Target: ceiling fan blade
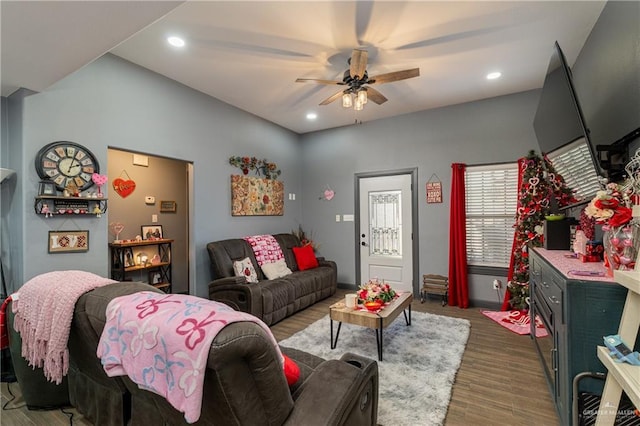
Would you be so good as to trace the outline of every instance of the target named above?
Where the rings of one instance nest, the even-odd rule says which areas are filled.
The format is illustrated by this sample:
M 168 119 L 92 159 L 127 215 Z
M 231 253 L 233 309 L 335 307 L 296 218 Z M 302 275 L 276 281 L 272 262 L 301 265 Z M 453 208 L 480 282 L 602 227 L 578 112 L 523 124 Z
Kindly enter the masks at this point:
M 378 91 L 377 90 L 372 88 L 372 87 L 367 86 L 366 88 L 367 92 L 367 96 L 368 100 L 370 100 L 379 105 L 387 101 L 388 99 Z
M 367 84 L 379 84 L 397 81 L 417 77 L 420 75 L 419 68 L 413 68 L 415 69 L 410 69 L 382 74 L 368 78 Z
M 343 91 L 341 91 L 336 93 L 330 97 L 326 99 L 319 104 L 321 106 L 327 105 L 342 97 L 343 93 Z
M 364 75 L 366 71 L 368 56 L 367 50 L 354 49 L 351 56 L 350 63 L 350 77 L 355 78 L 361 79 Z
M 318 79 L 308 78 L 300 78 L 296 79 L 297 84 L 298 83 L 315 83 L 319 84 L 338 85 L 344 85 L 343 81 L 329 80 Z

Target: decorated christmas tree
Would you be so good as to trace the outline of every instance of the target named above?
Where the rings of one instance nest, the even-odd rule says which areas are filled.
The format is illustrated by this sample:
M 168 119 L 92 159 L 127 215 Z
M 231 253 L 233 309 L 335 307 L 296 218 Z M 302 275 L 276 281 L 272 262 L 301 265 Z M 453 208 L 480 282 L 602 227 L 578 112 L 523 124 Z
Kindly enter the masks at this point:
M 550 162 L 546 157 L 542 158 L 531 150 L 526 157 L 519 160 L 520 183 L 519 187 L 514 240 L 511 264 L 508 279 L 509 304 L 515 309 L 528 309 L 527 299 L 529 295 L 529 269 L 528 246 L 540 247 L 543 243 L 543 224 L 545 217 L 559 208 L 576 202 L 573 190 L 567 186 L 562 176 L 557 173 Z

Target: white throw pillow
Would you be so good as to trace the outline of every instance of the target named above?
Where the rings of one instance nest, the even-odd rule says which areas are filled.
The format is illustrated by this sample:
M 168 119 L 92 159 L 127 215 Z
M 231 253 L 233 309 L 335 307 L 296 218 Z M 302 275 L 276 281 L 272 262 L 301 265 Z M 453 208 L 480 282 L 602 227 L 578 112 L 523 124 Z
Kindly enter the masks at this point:
M 244 276 L 249 283 L 257 283 L 258 281 L 256 272 L 250 259 L 248 257 L 238 261 L 234 261 L 233 265 L 236 276 Z
M 288 268 L 284 259 L 279 260 L 271 263 L 264 263 L 261 268 L 266 277 L 270 280 L 282 277 L 288 275 L 293 272 Z

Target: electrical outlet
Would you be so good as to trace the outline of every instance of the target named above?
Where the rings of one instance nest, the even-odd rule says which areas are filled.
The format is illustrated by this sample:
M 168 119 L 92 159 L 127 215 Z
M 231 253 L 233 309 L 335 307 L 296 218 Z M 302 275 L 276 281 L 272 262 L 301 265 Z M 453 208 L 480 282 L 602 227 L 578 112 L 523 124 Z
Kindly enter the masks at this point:
M 501 281 L 497 279 L 494 279 L 492 285 L 493 285 L 493 289 L 496 290 L 500 289 L 502 285 Z

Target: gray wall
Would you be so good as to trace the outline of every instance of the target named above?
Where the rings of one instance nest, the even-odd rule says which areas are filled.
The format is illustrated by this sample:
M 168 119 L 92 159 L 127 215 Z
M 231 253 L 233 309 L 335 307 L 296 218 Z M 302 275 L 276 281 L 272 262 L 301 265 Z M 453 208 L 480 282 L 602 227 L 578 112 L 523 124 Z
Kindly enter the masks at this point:
M 46 232 L 61 225 L 61 218 L 46 219 L 33 213 L 32 203 L 37 191 L 38 178 L 32 164 L 34 156 L 43 145 L 56 140 L 71 140 L 85 145 L 95 154 L 102 165 L 107 165 L 107 147 L 120 148 L 194 162 L 194 232 L 196 267 L 196 295 L 206 296 L 210 274 L 206 243 L 220 239 L 269 232 L 288 232 L 300 223 L 299 202 L 286 200 L 284 217 L 232 218 L 230 214 L 230 175 L 239 171 L 227 164 L 231 155 L 252 155 L 276 162 L 281 169 L 286 192 L 298 193 L 300 148 L 296 134 L 111 55 L 106 55 L 43 92 L 29 96 L 24 101 L 22 150 L 24 155 L 21 166 L 25 170 L 22 208 L 25 222 L 23 244 L 29 254 L 24 263 L 23 282 L 43 272 L 58 269 L 85 269 L 101 275 L 108 275 L 108 214 L 100 218 L 82 217 L 74 220 L 81 229 L 90 229 L 90 252 L 85 254 L 48 255 L 46 249 Z M 109 176 L 110 181 L 118 176 Z
M 304 173 L 303 180 L 303 215 L 305 227 L 313 230 L 319 243 L 321 253 L 338 262 L 338 279 L 341 283 L 356 284 L 355 248 L 357 244 L 353 222 L 335 222 L 336 214 L 354 213 L 354 174 L 358 173 L 418 167 L 418 196 L 420 275 L 430 273 L 448 275 L 449 204 L 450 194 L 451 164 L 455 162 L 474 164 L 514 161 L 532 149 L 538 149 L 531 122 L 538 102 L 539 91 L 530 91 L 523 93 L 427 111 L 302 136 Z M 496 296 L 491 284 L 493 277 L 472 277 L 470 298 L 496 301 Z M 443 183 L 443 204 L 426 204 L 425 184 L 435 173 Z M 327 184 L 336 191 L 336 197 L 330 202 L 318 200 L 318 195 Z
M 0 229 L 1 255 L 8 292 L 10 293 L 18 289 L 22 284 L 23 269 L 26 247 L 24 236 L 24 198 L 22 192 L 24 185 L 23 179 L 25 167 L 23 163 L 24 154 L 22 149 L 24 104 L 24 99 L 34 93 L 26 89 L 20 89 L 8 98 L 3 98 L 2 109 L 2 143 L 1 158 L 2 166 L 15 170 L 16 176 L 2 185 L 1 200 L 2 219 Z

